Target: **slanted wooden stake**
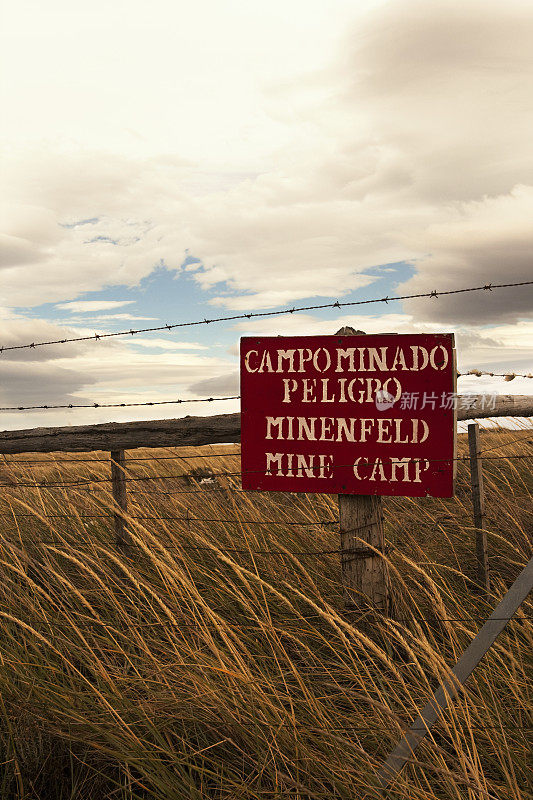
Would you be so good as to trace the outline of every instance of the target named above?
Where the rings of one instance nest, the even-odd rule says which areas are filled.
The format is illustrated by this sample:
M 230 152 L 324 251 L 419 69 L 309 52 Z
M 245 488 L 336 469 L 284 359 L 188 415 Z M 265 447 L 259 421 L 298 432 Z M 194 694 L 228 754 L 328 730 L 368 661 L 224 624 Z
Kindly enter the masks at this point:
M 344 595 L 344 604 L 347 609 L 361 608 L 369 604 L 380 611 L 387 612 L 389 605 L 389 577 L 387 564 L 383 557 L 375 553 L 371 548 L 384 552 L 383 506 L 381 496 L 343 494 L 338 496 L 340 528 L 341 566 Z M 335 335 L 360 335 L 365 333 L 349 327 L 343 327 Z
M 125 516 L 127 513 L 127 496 L 125 476 L 125 450 L 116 450 L 111 452 L 112 491 L 114 500 L 120 511 L 116 510 L 114 514 L 114 520 L 117 545 L 122 547 L 131 543 L 129 535 L 126 527 Z
M 474 525 L 476 529 L 476 551 L 478 580 L 488 594 L 490 591 L 490 578 L 488 556 L 487 537 L 484 527 L 485 503 L 479 429 L 479 424 L 475 422 L 468 425 L 468 435 L 470 462 L 471 482 L 474 520 Z
M 524 568 L 496 608 L 446 677 L 429 702 L 422 710 L 408 731 L 382 766 L 377 775 L 378 783 L 382 789 L 388 789 L 407 761 L 414 761 L 414 752 L 440 716 L 441 711 L 446 710 L 453 702 L 458 694 L 459 685 L 465 682 L 511 619 L 533 588 L 533 557 Z

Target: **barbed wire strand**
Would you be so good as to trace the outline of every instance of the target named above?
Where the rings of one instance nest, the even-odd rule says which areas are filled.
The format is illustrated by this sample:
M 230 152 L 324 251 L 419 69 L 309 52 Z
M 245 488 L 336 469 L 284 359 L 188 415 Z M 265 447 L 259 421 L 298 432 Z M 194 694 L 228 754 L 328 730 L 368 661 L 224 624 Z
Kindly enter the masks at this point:
M 257 549 L 238 547 L 221 547 L 217 545 L 197 545 L 175 544 L 168 542 L 159 543 L 167 550 L 194 552 L 205 552 L 231 554 L 273 556 L 277 557 L 335 555 L 344 555 L 359 559 L 388 555 L 391 550 L 395 549 L 388 546 L 383 550 L 362 547 L 352 548 L 340 548 L 291 551 L 283 549 L 274 550 L 270 549 Z M 285 523 L 273 523 L 269 521 L 227 520 L 212 519 L 208 520 L 196 519 L 191 517 L 179 518 L 159 518 L 130 516 L 124 521 L 134 520 L 175 519 L 186 523 L 189 529 L 189 523 L 216 522 L 223 524 L 251 524 L 266 525 L 275 524 L 281 525 Z M 65 542 L 61 539 L 40 539 L 30 542 L 35 545 L 47 544 L 59 545 Z M 326 526 L 332 524 L 338 524 L 338 520 L 333 522 L 317 523 L 287 523 L 302 526 L 315 525 Z M 359 526 L 347 532 L 356 533 L 367 526 Z M 47 518 L 54 518 L 54 515 L 36 515 L 32 518 L 38 520 L 39 516 Z M 94 515 L 99 518 L 113 519 L 113 515 Z M 26 518 L 33 515 L 14 515 L 15 518 Z M 130 543 L 126 546 L 130 549 L 134 546 Z M 88 514 L 85 518 L 94 518 Z M 80 515 L 83 520 L 85 515 Z
M 261 318 L 278 316 L 306 311 L 326 309 L 336 309 L 376 303 L 386 303 L 409 299 L 436 298 L 458 294 L 532 285 L 533 281 L 513 282 L 515 283 L 495 284 L 490 283 L 480 286 L 440 291 L 434 290 L 427 292 L 405 295 L 389 296 L 364 300 L 349 301 L 329 303 L 291 308 L 274 311 L 256 312 L 185 322 L 179 322 L 146 328 L 115 332 L 110 332 L 85 336 L 29 343 L 20 345 L 10 345 L 0 347 L 0 353 L 17 350 L 27 349 L 50 345 L 61 344 L 84 341 L 95 341 L 115 337 L 132 335 L 140 333 L 149 333 L 207 324 L 256 318 Z
M 257 550 L 249 548 L 222 548 L 217 545 L 196 545 L 174 544 L 167 542 L 159 543 L 166 549 L 182 551 L 200 551 L 231 554 L 279 556 L 335 555 L 346 555 L 366 557 L 370 555 L 379 555 L 395 548 L 386 547 L 384 551 L 375 550 L 370 548 L 343 548 L 296 551 L 263 549 Z M 474 620 L 474 615 L 469 618 L 461 617 L 453 618 L 432 616 L 427 619 L 416 614 L 409 618 L 401 619 L 390 618 L 390 622 L 434 621 L 457 622 L 470 622 Z M 230 522 L 248 524 L 287 524 L 307 526 L 311 524 L 318 525 L 339 524 L 339 519 L 316 522 L 285 522 L 232 520 Z M 177 518 L 130 516 L 125 519 L 174 519 L 185 522 L 218 522 L 226 524 L 228 520 L 203 520 L 191 517 L 187 513 L 186 517 Z M 35 515 L 27 514 L 16 514 L 12 516 L 25 518 L 30 517 L 37 519 L 41 516 L 49 518 L 61 517 L 71 518 L 77 515 L 45 515 L 36 513 Z M 533 619 L 533 615 L 522 614 L 500 619 L 503 621 Z M 56 546 L 65 542 L 60 539 L 40 540 L 31 544 L 48 544 Z M 115 515 L 78 515 L 82 518 L 104 517 L 111 519 Z M 361 614 L 358 609 L 342 611 L 344 615 Z M 321 618 L 320 614 L 299 615 L 305 619 Z M 368 526 L 362 525 L 355 528 L 350 532 L 356 532 Z M 478 618 L 485 619 L 481 613 Z M 257 622 L 250 624 L 255 625 L 263 623 Z M 238 623 L 235 627 L 243 627 Z M 166 623 L 158 622 L 153 625 Z M 174 623 L 178 626 L 183 623 Z M 184 625 L 192 624 L 188 622 Z
M 87 404 L 67 404 L 0 407 L 0 411 L 8 412 L 13 411 L 46 410 L 69 409 L 94 408 L 118 408 L 148 406 L 155 406 L 175 404 L 200 403 L 205 402 L 224 401 L 239 400 L 241 396 L 230 396 L 226 397 L 216 397 L 185 399 L 178 399 L 159 401 L 131 402 L 103 403 L 92 402 Z
M 234 485 L 233 486 L 215 487 L 187 490 L 156 490 L 158 491 L 144 490 L 128 489 L 128 494 L 147 495 L 161 494 L 171 496 L 182 494 L 200 494 L 218 492 L 229 492 L 242 493 L 245 491 Z M 100 491 L 99 487 L 96 487 L 95 491 Z M 106 491 L 102 487 L 101 491 Z
M 326 526 L 339 524 L 339 519 L 312 521 L 290 521 L 234 519 L 207 518 L 207 519 L 190 516 L 181 517 L 173 516 L 158 516 L 152 515 L 146 516 L 125 514 L 124 517 L 126 521 L 130 519 L 136 520 L 155 521 L 178 521 L 190 523 L 209 523 L 232 524 L 287 526 Z M 34 514 L 0 514 L 0 517 L 7 518 L 39 518 L 39 517 L 51 519 L 94 519 L 99 518 L 114 519 L 115 514 L 49 514 L 36 511 Z
M 166 495 L 171 496 L 184 494 L 189 495 L 209 494 L 215 492 L 230 492 L 243 493 L 246 491 L 238 487 L 234 486 L 218 486 L 209 488 L 205 487 L 199 489 L 183 490 L 144 490 L 128 489 L 128 495 Z M 92 488 L 87 486 L 75 487 L 77 492 L 87 492 L 88 494 L 100 492 L 108 492 L 111 490 L 101 486 L 96 486 Z M 0 488 L 10 488 L 10 485 L 6 485 L 0 484 Z M 179 477 L 187 478 L 194 477 L 188 474 Z M 261 490 L 248 490 L 253 493 Z M 15 486 L 11 488 L 16 488 L 16 484 Z
M 97 483 L 104 483 L 111 482 L 111 477 L 103 478 L 89 478 L 82 481 L 66 482 L 54 482 L 28 483 L 24 482 L 0 483 L 0 488 L 15 488 L 19 487 L 28 488 L 72 488 L 81 487 Z M 145 476 L 123 476 L 122 481 L 139 482 L 155 480 L 180 479 L 188 479 L 196 477 L 189 473 L 177 474 Z M 250 470 L 231 472 L 214 472 L 202 477 L 213 479 L 220 477 L 235 477 L 250 474 L 260 474 L 267 475 L 266 470 Z M 469 455 L 459 457 L 437 458 L 412 457 L 409 462 L 426 461 L 430 463 L 436 463 L 470 461 Z M 529 454 L 517 454 L 494 456 L 488 456 L 484 460 L 495 460 L 526 459 L 533 458 L 533 453 Z M 338 469 L 351 468 L 354 464 L 330 464 L 331 469 Z M 383 462 L 380 460 L 364 463 L 367 468 Z
M 215 458 L 227 456 L 241 456 L 241 451 L 229 453 L 211 453 L 203 454 L 181 455 L 178 454 L 166 456 L 127 457 L 127 463 L 133 462 L 152 461 L 179 460 L 189 460 L 199 458 Z M 6 460 L 3 462 L 7 465 L 18 463 L 23 464 L 37 464 L 52 463 L 56 465 L 71 463 L 106 463 L 110 464 L 112 460 L 110 456 L 105 458 L 71 459 L 64 459 L 14 460 Z M 5 458 L 6 454 L 2 454 Z
M 139 407 L 149 407 L 167 405 L 240 400 L 240 395 L 232 396 L 198 398 L 186 399 L 174 399 L 168 400 L 135 402 L 125 401 L 110 403 L 99 403 L 94 401 L 89 403 L 81 404 L 77 404 L 71 403 L 65 404 L 21 405 L 0 407 L 0 412 L 12 412 L 46 410 L 62 410 L 93 408 L 116 408 Z M 501 377 L 511 380 L 514 378 L 533 378 L 533 374 L 521 374 L 513 373 L 496 375 L 495 373 L 482 373 L 477 370 L 471 373 L 457 373 L 458 378 L 472 374 L 479 375 L 490 375 L 494 377 Z
M 531 444 L 533 444 L 533 439 L 531 438 L 533 434 L 533 429 L 528 435 L 519 437 L 515 439 L 486 448 L 480 450 L 480 455 L 492 451 L 501 447 L 506 447 L 516 443 L 526 441 Z
M 207 459 L 210 458 L 233 457 L 241 456 L 241 451 L 234 452 L 207 453 L 189 454 L 187 455 L 175 454 L 164 456 L 153 456 L 133 457 L 127 456 L 127 463 L 151 461 L 182 460 Z M 101 463 L 105 463 L 110 464 L 112 461 L 111 457 L 101 458 L 71 458 L 35 459 L 31 460 L 27 459 L 13 459 L 7 460 L 6 456 L 10 454 L 0 454 L 3 456 L 5 465 L 17 464 L 33 464 L 37 465 L 51 463 L 57 466 L 62 464 Z M 528 435 L 519 437 L 508 442 L 503 443 L 481 450 L 480 454 L 487 452 L 519 442 L 528 441 L 533 434 L 533 427 L 531 431 Z
M 483 376 L 500 377 L 509 382 L 516 378 L 522 378 L 533 379 L 533 373 L 522 374 L 513 372 L 505 373 L 496 373 L 488 371 L 483 371 L 474 368 L 465 373 L 457 372 L 457 377 L 463 377 L 474 376 L 479 377 Z

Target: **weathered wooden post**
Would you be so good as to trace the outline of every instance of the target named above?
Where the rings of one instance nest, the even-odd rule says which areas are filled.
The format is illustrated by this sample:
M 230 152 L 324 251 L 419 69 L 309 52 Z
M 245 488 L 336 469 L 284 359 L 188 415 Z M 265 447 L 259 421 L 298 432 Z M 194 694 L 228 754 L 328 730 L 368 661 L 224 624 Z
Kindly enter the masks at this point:
M 380 552 L 384 552 L 383 506 L 381 496 L 338 494 L 340 530 L 341 566 L 345 606 L 348 610 L 361 607 L 365 602 L 386 613 L 389 605 L 389 577 L 386 561 L 369 547 L 364 547 L 364 541 Z
M 386 561 L 369 547 L 364 547 L 366 543 L 382 553 L 385 548 L 383 517 L 383 505 L 381 496 L 338 494 L 340 529 L 341 569 L 344 592 L 344 603 L 347 610 L 360 607 L 365 603 L 370 603 L 376 609 L 387 612 L 389 605 L 389 576 Z M 357 331 L 350 327 L 342 327 L 335 335 L 364 335 L 363 331 Z
M 125 450 L 115 450 L 111 452 L 111 474 L 113 499 L 120 510 L 115 510 L 114 515 L 114 521 L 116 537 L 116 542 L 119 547 L 124 547 L 131 543 L 130 537 L 127 530 L 125 516 L 127 513 L 127 494 L 125 476 Z
M 488 556 L 487 537 L 484 527 L 485 503 L 481 454 L 479 430 L 479 423 L 475 422 L 468 425 L 468 435 L 470 462 L 472 496 L 476 544 L 477 573 L 479 582 L 484 588 L 486 592 L 490 594 L 490 578 Z

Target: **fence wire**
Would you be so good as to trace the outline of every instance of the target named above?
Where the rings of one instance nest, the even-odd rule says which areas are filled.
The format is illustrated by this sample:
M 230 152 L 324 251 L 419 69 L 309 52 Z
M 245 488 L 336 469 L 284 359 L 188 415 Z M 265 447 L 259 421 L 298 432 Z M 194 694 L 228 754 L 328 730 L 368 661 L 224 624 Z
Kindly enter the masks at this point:
M 93 408 L 118 408 L 148 406 L 156 406 L 176 404 L 197 403 L 220 401 L 240 400 L 240 395 L 235 396 L 195 398 L 193 399 L 178 399 L 154 401 L 134 402 L 126 402 L 104 403 L 92 402 L 84 404 L 59 404 L 37 405 L 25 406 L 21 405 L 9 407 L 0 407 L 0 411 L 8 412 L 15 411 L 44 410 L 70 409 Z
M 111 477 L 103 478 L 88 478 L 82 481 L 64 482 L 15 482 L 0 484 L 0 488 L 14 489 L 19 488 L 39 488 L 43 489 L 58 488 L 74 488 L 88 486 L 94 484 L 111 482 Z M 162 475 L 136 476 L 124 475 L 121 480 L 129 482 L 142 482 L 156 480 L 183 479 L 189 479 L 197 477 L 191 473 L 173 474 Z M 219 477 L 238 477 L 248 474 L 260 474 L 265 475 L 270 474 L 263 470 L 247 470 L 243 471 L 237 471 L 209 472 L 197 479 L 215 479 Z M 423 461 L 431 463 L 446 463 L 470 461 L 470 456 L 462 456 L 446 458 L 412 458 L 412 462 Z M 533 458 L 533 452 L 523 454 L 517 454 L 493 456 L 487 456 L 484 460 L 516 460 Z M 352 464 L 332 464 L 331 469 L 349 468 Z M 371 467 L 382 462 L 378 461 L 367 462 L 364 466 Z
M 241 395 L 232 396 L 176 399 L 147 401 L 140 402 L 120 401 L 109 403 L 101 403 L 93 401 L 88 403 L 75 404 L 71 403 L 65 404 L 21 405 L 0 407 L 0 412 L 11 412 L 45 410 L 97 408 L 149 407 L 181 404 L 241 400 Z M 458 378 L 470 376 L 490 376 L 504 378 L 507 382 L 517 378 L 533 379 L 533 374 L 506 373 L 498 374 L 490 372 L 484 372 L 477 370 L 473 370 L 467 373 L 457 373 Z
M 57 466 L 65 464 L 79 464 L 83 463 L 96 464 L 110 464 L 113 460 L 111 456 L 104 458 L 72 458 L 14 459 L 7 459 L 8 454 L 0 454 L 4 459 L 4 464 L 9 465 L 13 464 L 38 465 L 50 463 Z M 203 453 L 184 455 L 176 453 L 171 455 L 161 456 L 149 455 L 151 456 L 133 457 L 127 456 L 127 463 L 157 461 L 205 459 L 227 457 L 237 457 L 241 456 L 241 450 L 233 452 Z M 524 441 L 533 444 L 533 428 L 531 433 L 503 443 L 481 450 L 480 454 L 484 453 L 519 442 Z
M 533 281 L 518 282 L 501 284 L 488 284 L 472 287 L 440 291 L 434 290 L 415 294 L 376 298 L 365 300 L 349 301 L 320 304 L 273 311 L 251 312 L 243 314 L 185 322 L 179 322 L 146 328 L 125 330 L 118 332 L 96 333 L 92 335 L 29 343 L 17 345 L 0 346 L 0 354 L 4 352 L 28 349 L 45 346 L 85 341 L 98 341 L 104 339 L 120 337 L 142 333 L 149 333 L 214 323 L 258 318 L 273 317 L 307 311 L 327 309 L 337 309 L 377 303 L 386 303 L 408 299 L 435 298 L 459 294 L 486 291 L 530 285 L 533 285 Z

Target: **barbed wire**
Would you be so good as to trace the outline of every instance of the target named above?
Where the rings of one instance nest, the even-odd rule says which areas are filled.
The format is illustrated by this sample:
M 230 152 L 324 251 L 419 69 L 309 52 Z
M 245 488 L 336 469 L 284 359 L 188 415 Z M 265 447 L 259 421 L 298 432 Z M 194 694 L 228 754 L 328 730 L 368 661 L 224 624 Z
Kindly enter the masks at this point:
M 128 489 L 128 495 L 132 494 L 141 495 L 166 495 L 170 496 L 186 494 L 187 495 L 194 495 L 207 494 L 215 492 L 223 493 L 228 492 L 244 493 L 244 490 L 234 485 L 228 486 L 203 487 L 199 489 L 183 490 L 163 490 L 159 489 L 154 491 L 146 490 Z M 76 487 L 76 491 L 89 493 L 106 492 L 111 491 L 101 486 L 92 487 L 87 486 Z M 186 473 L 181 477 L 185 478 L 196 477 Z M 9 488 L 9 484 L 4 485 L 0 484 L 0 488 Z M 261 490 L 248 490 L 252 492 Z
M 70 409 L 93 408 L 118 408 L 148 406 L 155 406 L 175 404 L 200 403 L 205 402 L 222 401 L 239 400 L 241 396 L 230 396 L 226 397 L 216 397 L 185 399 L 179 399 L 159 401 L 131 402 L 103 403 L 92 402 L 87 404 L 67 404 L 45 405 L 22 406 L 0 407 L 0 411 L 14 411 L 45 410 Z
M 511 372 L 509 373 L 495 373 L 486 371 L 482 371 L 478 369 L 473 369 L 465 373 L 457 372 L 457 378 L 463 377 L 474 376 L 479 377 L 484 376 L 499 377 L 503 378 L 507 381 L 511 381 L 516 378 L 522 378 L 533 379 L 533 373 L 523 374 Z
M 214 453 L 186 455 L 179 455 L 179 454 L 163 456 L 127 457 L 127 462 L 157 461 L 174 460 L 190 460 L 198 458 L 211 458 L 229 456 L 241 456 L 241 451 L 230 453 Z M 35 464 L 52 463 L 58 465 L 68 463 L 110 463 L 114 460 L 108 457 L 105 458 L 71 459 L 46 459 L 20 460 L 16 459 L 3 461 L 6 465 L 15 464 Z M 6 454 L 2 454 L 5 458 Z
M 78 337 L 36 342 L 19 345 L 0 346 L 0 353 L 17 350 L 27 349 L 50 345 L 61 344 L 84 341 L 95 341 L 115 337 L 162 331 L 205 324 L 230 321 L 278 316 L 306 311 L 326 309 L 336 309 L 376 303 L 386 303 L 409 299 L 431 298 L 466 293 L 532 285 L 533 281 L 513 282 L 515 283 L 495 284 L 490 283 L 480 286 L 440 291 L 435 290 L 407 295 L 388 296 L 363 300 L 328 303 L 273 311 L 257 312 L 186 322 L 179 322 L 146 328 L 115 332 L 111 332 Z
M 7 454 L 0 454 L 3 456 L 5 465 L 17 464 L 33 464 L 37 465 L 51 463 L 55 465 L 89 463 L 95 464 L 104 463 L 109 464 L 113 461 L 112 457 L 79 459 L 75 458 L 31 459 L 6 459 Z M 185 460 L 241 456 L 241 451 L 234 452 L 208 453 L 190 454 L 186 455 L 176 454 L 164 456 L 159 456 L 127 457 L 127 463 L 150 461 Z M 480 451 L 481 454 L 522 441 L 528 441 L 533 434 L 533 427 L 531 433 L 525 436 L 519 437 L 508 442 L 502 443 Z
M 533 444 L 533 440 L 530 438 L 533 434 L 533 429 L 528 435 L 519 437 L 510 441 L 498 444 L 491 447 L 480 450 L 480 454 L 492 451 L 501 447 L 506 447 L 516 443 L 526 441 L 529 443 Z
M 272 550 L 268 549 L 262 550 L 242 548 L 225 548 L 202 546 L 176 545 L 176 546 L 161 544 L 167 550 L 172 550 L 188 552 L 210 552 L 215 554 L 219 553 L 231 555 L 269 556 L 276 557 L 300 557 L 311 556 L 353 554 L 352 550 L 342 550 L 338 548 L 327 550 L 323 549 L 317 550 L 288 551 L 284 550 Z M 56 546 L 63 543 L 61 539 L 57 540 L 40 540 L 37 544 L 52 544 Z M 131 544 L 126 546 L 131 548 Z
M 222 493 L 233 492 L 241 494 L 245 491 L 239 487 L 233 485 L 229 486 L 204 487 L 199 489 L 183 490 L 163 490 L 159 489 L 154 491 L 148 490 L 144 490 L 128 489 L 128 495 L 132 494 L 141 495 L 162 495 L 166 496 L 183 495 L 202 495 L 217 492 Z M 88 486 L 76 486 L 76 491 L 83 492 L 90 494 L 100 492 L 109 492 L 110 490 L 101 486 L 97 486 L 92 488 Z M 17 484 L 0 484 L 0 488 L 17 488 Z M 191 477 L 188 473 L 180 477 L 186 478 Z M 253 492 L 261 490 L 247 490 L 247 492 Z M 60 488 L 58 487 L 46 487 L 49 488 Z
M 287 526 L 326 526 L 339 524 L 339 519 L 311 521 L 258 520 L 239 519 L 199 518 L 188 515 L 184 517 L 173 516 L 135 515 L 124 513 L 126 521 L 130 519 L 152 521 L 158 520 L 165 521 L 179 521 L 189 523 L 205 523 L 236 524 Z M 16 513 L 10 514 L 0 514 L 1 518 L 26 518 L 67 519 L 114 519 L 116 513 L 100 514 L 50 514 L 37 511 L 35 513 L 21 514 Z
M 0 488 L 15 488 L 19 487 L 30 488 L 68 488 L 81 487 L 97 483 L 111 482 L 111 477 L 103 478 L 89 478 L 82 481 L 66 482 L 51 482 L 31 483 L 13 482 L 9 484 L 0 483 Z M 174 479 L 189 479 L 197 477 L 189 473 L 178 474 L 143 476 L 122 476 L 120 480 L 131 482 Z M 200 478 L 215 479 L 219 477 L 236 477 L 248 474 L 260 474 L 267 475 L 266 470 L 250 470 L 230 472 L 210 472 Z M 424 461 L 434 463 L 470 461 L 470 456 L 459 456 L 461 457 L 435 458 L 413 457 L 410 462 Z M 533 458 L 533 453 L 529 454 L 517 454 L 493 456 L 488 456 L 484 460 L 495 460 L 526 459 Z M 337 469 L 353 467 L 353 464 L 332 464 L 330 469 Z M 365 463 L 366 468 L 382 463 L 380 460 Z
M 168 400 L 135 402 L 125 401 L 109 403 L 99 403 L 94 401 L 83 404 L 70 403 L 66 404 L 19 405 L 7 407 L 0 407 L 0 412 L 38 411 L 37 410 L 62 410 L 93 408 L 95 409 L 104 408 L 148 407 L 181 404 L 241 400 L 240 394 L 235 396 L 215 397 L 184 399 L 176 399 Z M 515 378 L 533 378 L 533 374 L 521 374 L 515 373 L 499 374 L 487 372 L 482 372 L 478 370 L 474 370 L 468 373 L 457 373 L 458 378 L 474 375 L 478 376 L 485 375 L 489 375 L 493 377 L 501 377 L 509 381 Z M 470 406 L 464 406 L 466 409 Z
M 191 552 L 210 552 L 216 554 L 276 556 L 277 557 L 334 555 L 349 556 L 353 559 L 364 559 L 386 555 L 397 548 L 388 545 L 382 549 L 375 549 L 367 547 L 319 549 L 294 551 L 283 549 L 274 550 L 270 549 L 258 549 L 239 547 L 222 547 L 218 545 L 198 545 L 176 544 L 169 542 L 158 542 L 165 550 Z M 58 538 L 54 539 L 41 539 L 32 541 L 32 544 L 51 544 L 55 545 L 64 544 L 64 539 Z M 184 522 L 203 522 L 227 524 L 229 520 L 205 520 L 189 518 L 174 518 Z M 231 520 L 230 523 L 237 524 L 255 524 L 266 525 L 273 524 L 269 521 L 255 521 L 251 523 L 245 520 Z M 364 525 L 342 532 L 355 534 L 369 525 Z M 127 518 L 136 520 L 155 519 L 159 518 L 133 516 Z M 123 545 L 130 551 L 133 546 L 140 547 L 135 543 L 127 542 Z M 94 515 L 108 519 L 113 519 L 113 515 Z M 323 523 L 292 523 L 304 526 Z M 21 517 L 25 518 L 33 515 L 16 515 L 16 518 Z M 36 514 L 33 519 L 39 519 Z M 54 518 L 52 514 L 49 518 Z M 333 523 L 324 523 L 328 525 Z

